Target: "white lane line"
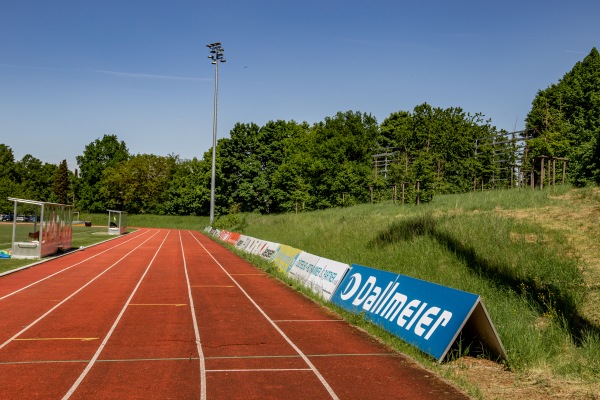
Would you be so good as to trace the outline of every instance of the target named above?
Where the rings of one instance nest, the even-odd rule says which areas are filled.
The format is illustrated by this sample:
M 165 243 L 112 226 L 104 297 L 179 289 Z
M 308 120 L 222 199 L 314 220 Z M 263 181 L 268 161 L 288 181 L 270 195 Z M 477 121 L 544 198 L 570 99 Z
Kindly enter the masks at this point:
M 114 249 L 132 240 L 134 240 L 145 234 L 150 231 L 145 231 L 138 235 L 137 235 L 125 241 L 98 253 L 81 261 L 63 269 L 34 282 L 15 291 L 0 297 L 0 301 L 29 288 L 50 278 L 68 270 L 76 266 L 86 262 L 104 253 Z
M 262 372 L 279 372 L 300 371 L 313 371 L 309 368 L 298 368 L 294 369 L 290 368 L 285 369 L 281 368 L 283 369 L 228 369 L 210 370 L 206 371 L 209 372 Z
M 200 373 L 200 382 L 201 400 L 206 400 L 207 396 L 206 383 L 206 370 L 205 359 L 200 338 L 199 328 L 197 322 L 194 303 L 193 299 L 191 286 L 189 278 L 185 255 L 181 234 L 179 230 L 179 235 L 181 248 L 183 257 L 184 268 L 185 274 L 188 290 L 188 295 L 190 303 L 190 308 L 193 321 L 195 337 L 197 349 L 199 355 Z
M 326 380 L 318 370 L 301 350 L 279 327 L 249 295 L 233 277 L 226 270 L 222 265 L 190 231 L 190 234 L 203 249 L 233 282 L 257 309 L 288 343 L 300 356 L 313 372 L 328 392 L 332 399 L 336 400 L 340 399 L 338 397 Z
M 344 320 L 332 319 L 327 319 L 323 320 L 274 320 L 274 322 L 344 322 Z
M 108 359 L 96 360 L 96 363 L 126 363 L 149 362 L 162 362 L 183 361 L 187 362 L 192 361 L 199 360 L 199 357 L 179 357 L 175 358 L 150 358 L 128 359 Z M 374 357 L 402 358 L 398 353 L 363 353 L 351 354 L 345 353 L 333 354 L 311 354 L 307 356 L 311 357 L 332 358 L 338 357 L 351 358 Z M 288 359 L 293 360 L 301 357 L 298 355 L 288 355 L 284 356 L 222 356 L 204 357 L 205 360 L 259 360 L 282 359 Z M 15 365 L 42 364 L 89 363 L 89 359 L 81 360 L 41 360 L 19 361 L 0 361 L 0 365 Z M 206 372 L 210 372 L 214 370 L 206 370 Z
M 115 321 L 94 355 L 84 370 L 63 398 L 65 400 L 71 397 L 93 366 L 103 350 L 108 341 L 112 335 L 134 296 L 157 256 L 166 240 L 169 234 L 169 230 L 167 233 L 144 272 L 140 278 Z
M 36 337 L 34 338 L 17 338 L 13 340 L 16 341 L 67 341 L 71 340 L 76 341 L 83 341 L 81 342 L 97 340 L 100 338 L 89 337 L 85 338 L 67 337 L 54 338 L 48 337 Z
M 107 272 L 132 253 L 158 233 L 158 231 L 150 237 L 130 251 L 114 263 L 88 282 L 49 310 L 34 321 L 25 327 L 20 331 L 16 334 L 0 345 L 0 350 L 4 347 L 9 343 L 18 337 L 62 305 L 84 289 L 92 283 L 101 276 Z
M 233 285 L 193 285 L 190 287 L 195 288 L 235 288 L 235 286 Z

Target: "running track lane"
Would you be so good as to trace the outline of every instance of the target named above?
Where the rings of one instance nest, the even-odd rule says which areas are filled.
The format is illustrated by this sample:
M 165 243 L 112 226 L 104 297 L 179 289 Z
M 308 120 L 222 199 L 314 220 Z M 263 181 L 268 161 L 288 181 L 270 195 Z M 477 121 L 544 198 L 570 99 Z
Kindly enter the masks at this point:
M 243 260 L 198 232 L 152 229 L 116 240 L 0 278 L 0 399 L 106 399 L 111 398 L 242 399 L 467 399 L 465 395 L 415 364 Z

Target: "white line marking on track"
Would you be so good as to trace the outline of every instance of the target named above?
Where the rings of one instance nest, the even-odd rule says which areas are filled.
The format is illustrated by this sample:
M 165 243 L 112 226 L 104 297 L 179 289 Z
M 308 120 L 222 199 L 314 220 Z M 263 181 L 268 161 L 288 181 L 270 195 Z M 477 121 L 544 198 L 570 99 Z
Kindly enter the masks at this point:
M 192 288 L 235 288 L 235 286 L 233 285 L 193 285 Z
M 142 282 L 160 251 L 169 234 L 168 230 L 167 233 L 155 253 L 126 302 L 109 331 L 103 340 L 98 349 L 84 370 L 63 398 L 63 400 L 69 399 L 89 372 L 101 353 L 121 319 Z
M 313 371 L 309 368 L 285 369 L 281 368 L 283 369 L 227 369 L 211 370 L 207 370 L 207 372 L 279 372 L 300 371 Z
M 197 349 L 199 355 L 200 373 L 200 382 L 201 400 L 206 400 L 207 396 L 206 383 L 207 385 L 206 376 L 206 372 L 205 359 L 200 338 L 199 330 L 197 321 L 192 293 L 190 283 L 185 256 L 181 234 L 179 230 L 179 235 L 181 248 L 183 257 L 184 268 L 188 289 L 188 297 L 189 295 L 191 313 L 193 321 L 195 337 Z
M 163 362 L 184 361 L 186 362 L 199 360 L 199 357 L 179 357 L 175 358 L 149 358 L 127 359 L 98 359 L 95 363 L 124 363 L 147 362 Z M 347 354 L 342 353 L 338 354 L 309 354 L 308 357 L 332 358 L 339 357 L 349 358 L 358 357 L 380 357 L 401 358 L 397 353 L 373 353 Z M 221 356 L 205 357 L 205 360 L 235 360 L 258 359 L 299 359 L 300 355 L 288 355 L 284 356 Z M 0 365 L 12 365 L 35 364 L 48 364 L 55 363 L 59 364 L 68 363 L 90 363 L 89 359 L 81 360 L 41 360 L 19 361 L 0 361 Z
M 233 282 L 257 309 L 288 343 L 300 356 L 317 377 L 329 394 L 332 399 L 338 400 L 339 398 L 322 375 L 298 346 L 296 346 L 293 342 L 262 309 L 250 296 L 222 265 L 194 235 L 190 231 L 189 233 L 204 250 Z
M 114 249 L 132 240 L 136 239 L 150 231 L 145 231 L 138 235 L 133 237 L 116 245 L 98 253 L 81 261 L 63 269 L 34 282 L 15 291 L 7 294 L 1 297 L 0 296 L 0 300 L 2 300 L 18 293 L 24 290 L 44 281 L 63 272 L 68 270 L 76 266 L 84 263 L 104 253 Z
M 275 322 L 344 322 L 344 320 L 329 319 L 327 320 L 272 320 Z
M 91 341 L 100 339 L 98 338 L 44 338 L 38 337 L 40 338 L 17 338 L 13 340 L 16 341 L 56 341 L 67 340 L 86 341 Z
M 4 347 L 9 343 L 18 337 L 51 313 L 67 301 L 73 297 L 97 279 L 111 269 L 120 262 L 153 237 L 156 233 L 150 237 L 130 251 L 114 263 L 84 285 L 60 302 L 46 312 L 34 321 L 25 327 L 20 331 L 16 334 L 0 345 L 0 350 Z

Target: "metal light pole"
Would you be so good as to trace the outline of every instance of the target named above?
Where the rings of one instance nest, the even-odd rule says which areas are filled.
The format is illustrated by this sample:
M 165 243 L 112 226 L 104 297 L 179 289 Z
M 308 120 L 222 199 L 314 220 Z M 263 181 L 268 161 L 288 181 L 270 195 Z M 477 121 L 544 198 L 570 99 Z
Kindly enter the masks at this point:
M 219 41 L 206 46 L 210 49 L 210 55 L 208 56 L 212 61 L 215 66 L 215 78 L 214 101 L 213 135 L 212 158 L 211 188 L 210 211 L 210 225 L 212 226 L 214 220 L 215 198 L 216 160 L 216 148 L 217 142 L 216 138 L 217 132 L 217 107 L 218 85 L 218 63 L 227 61 L 223 57 L 224 50 Z

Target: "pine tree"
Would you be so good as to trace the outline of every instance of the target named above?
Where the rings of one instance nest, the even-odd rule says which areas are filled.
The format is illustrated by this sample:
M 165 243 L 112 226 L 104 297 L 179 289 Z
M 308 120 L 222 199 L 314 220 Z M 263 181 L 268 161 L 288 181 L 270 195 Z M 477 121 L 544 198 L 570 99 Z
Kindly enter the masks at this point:
M 66 160 L 63 160 L 59 165 L 58 169 L 56 172 L 54 180 L 53 191 L 57 198 L 59 203 L 63 204 L 67 204 L 68 199 L 69 181 L 69 176 L 67 164 Z

